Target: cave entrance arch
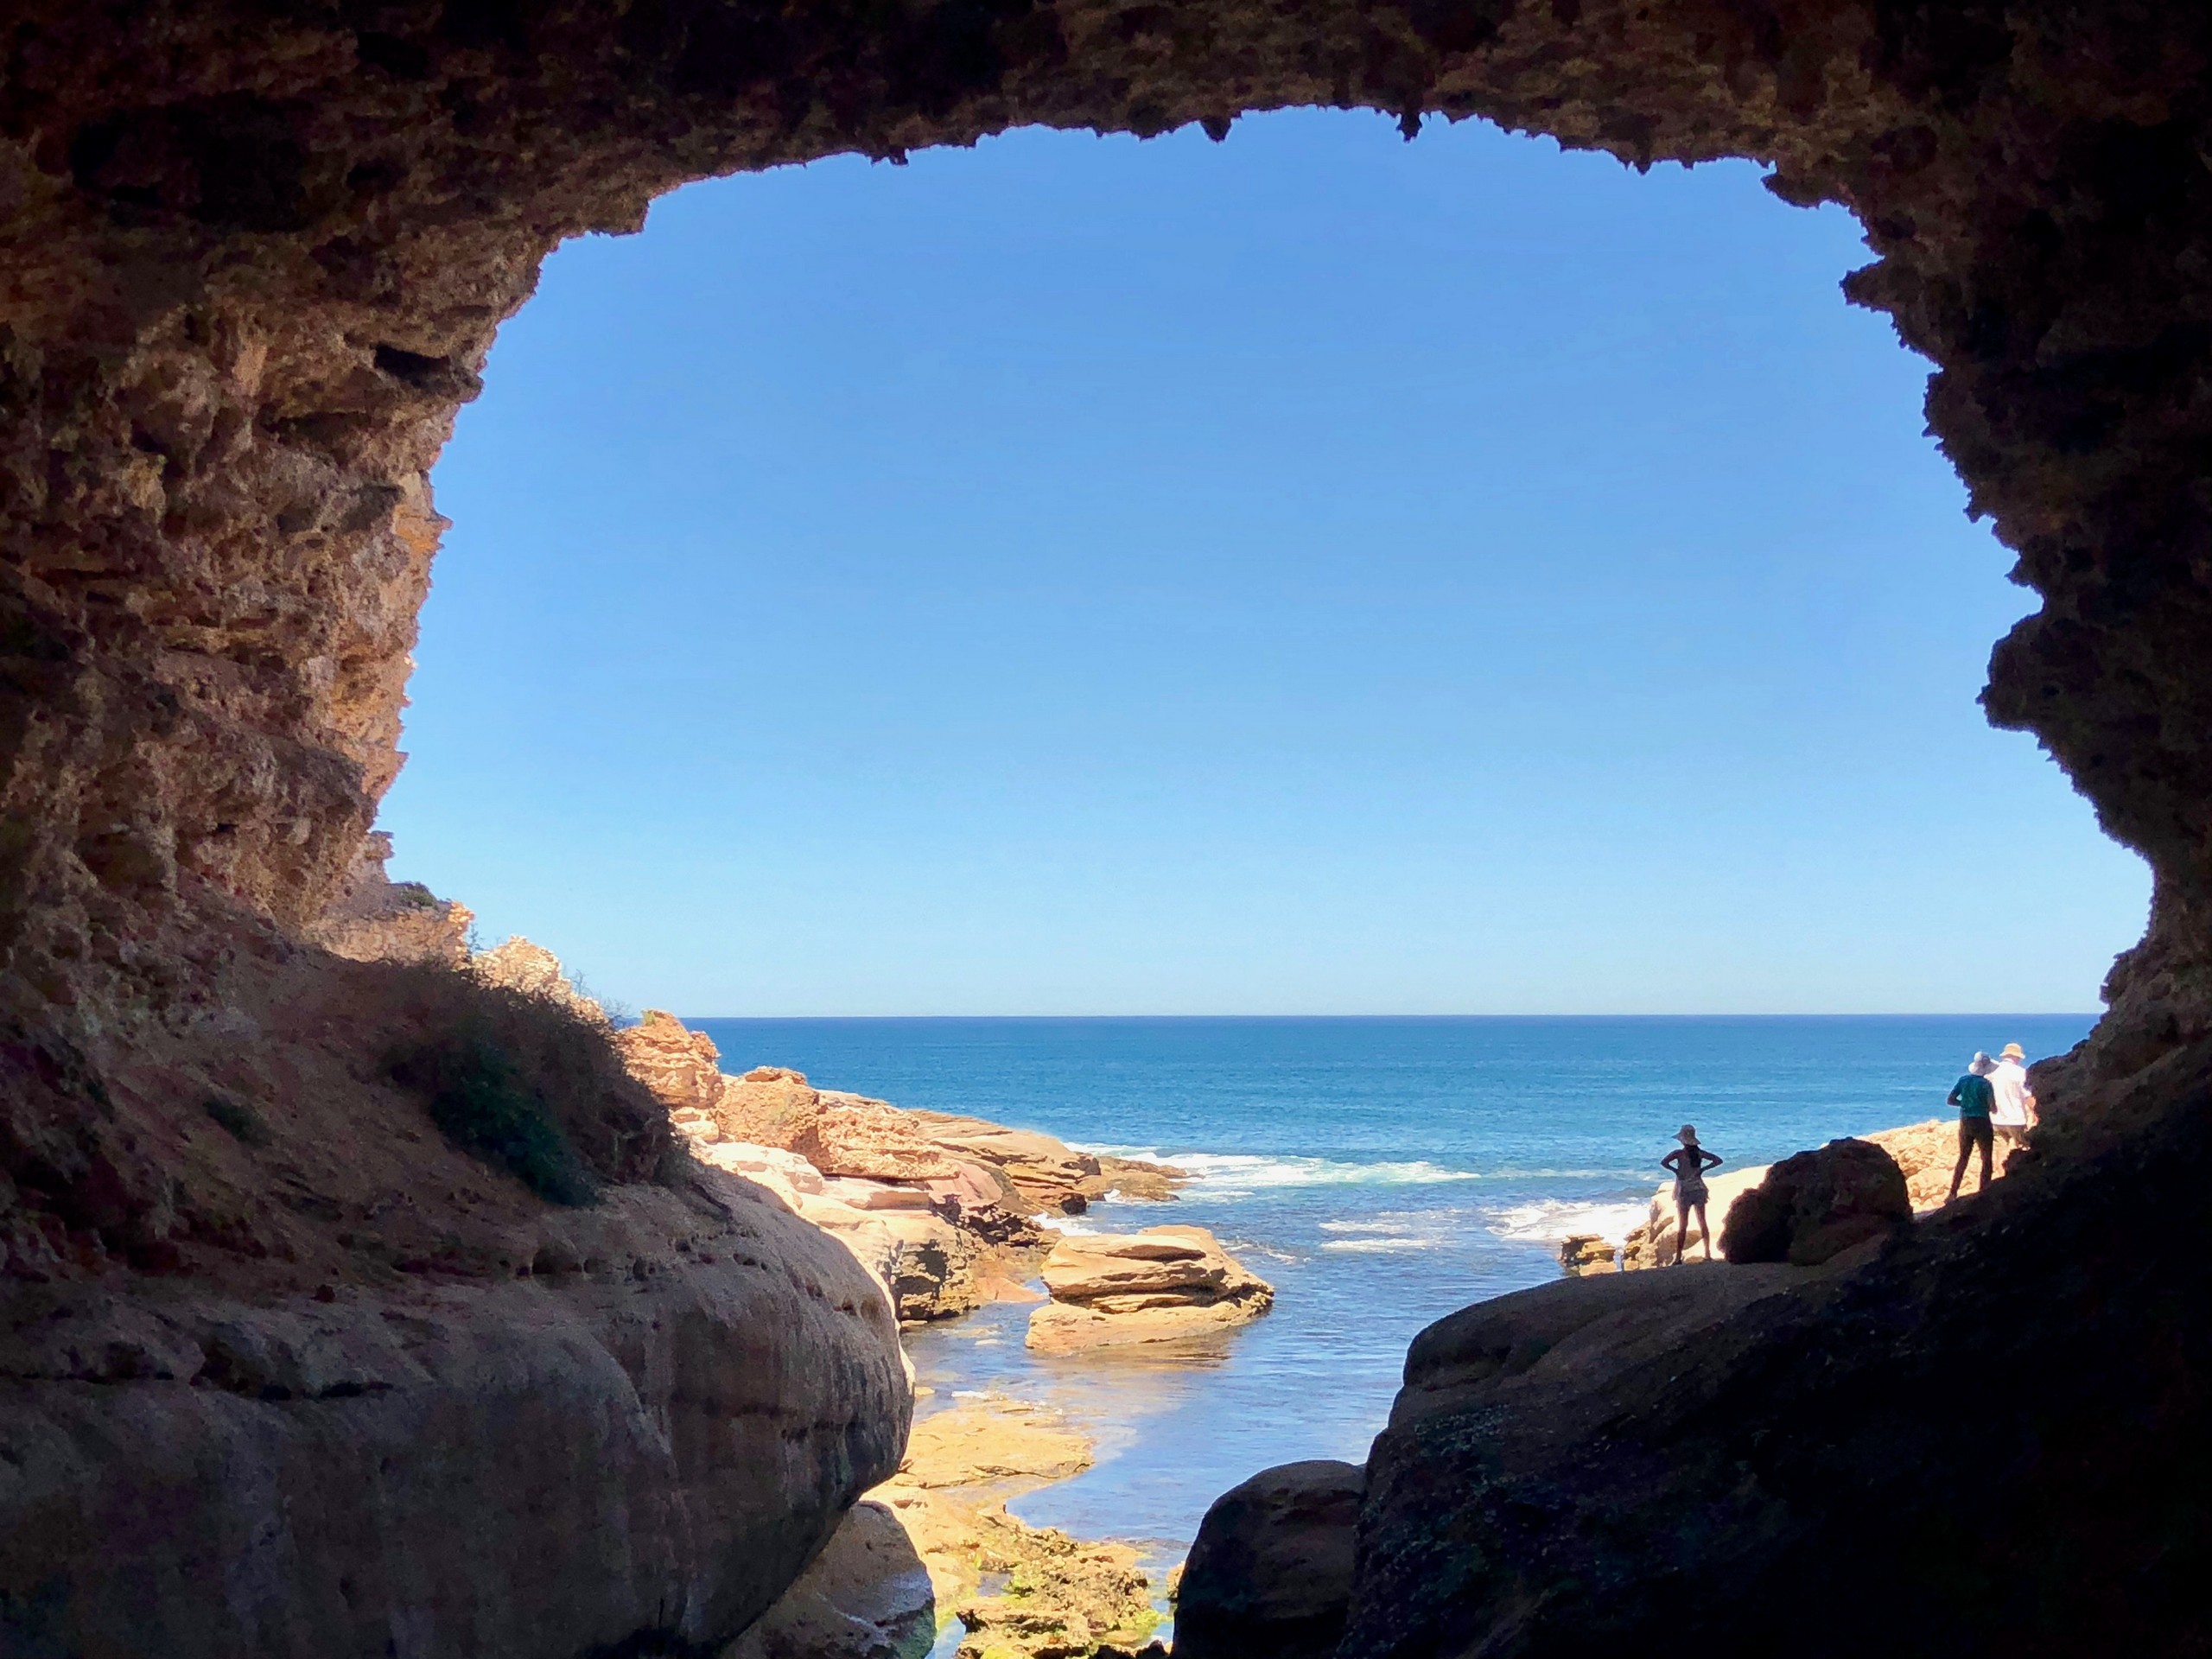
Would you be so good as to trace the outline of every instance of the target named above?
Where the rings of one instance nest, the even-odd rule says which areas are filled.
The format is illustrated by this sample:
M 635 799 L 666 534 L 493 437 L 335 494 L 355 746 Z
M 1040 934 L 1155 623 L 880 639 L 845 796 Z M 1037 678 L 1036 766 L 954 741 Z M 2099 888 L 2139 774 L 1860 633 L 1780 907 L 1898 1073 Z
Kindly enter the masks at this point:
M 1059 906 L 1002 810 L 1071 842 L 1122 823 L 1133 849 L 1095 853 L 1122 906 L 1149 906 L 1150 980 L 1134 959 L 1107 987 L 1035 963 L 1075 1007 L 1159 1008 L 1202 936 L 1271 938 L 1252 983 L 1194 987 L 1166 1007 L 1647 1008 L 1615 962 L 1725 954 L 1726 988 L 1669 983 L 1692 1006 L 1750 1010 L 1794 983 L 1802 1006 L 1891 1007 L 1923 996 L 1927 937 L 1975 930 L 2013 894 L 2047 896 L 2046 872 L 1998 849 L 2040 839 L 2008 806 L 1971 860 L 1936 826 L 1972 779 L 2030 813 L 2066 800 L 2022 740 L 1990 735 L 1970 708 L 1991 639 L 2025 609 L 1918 429 L 1924 369 L 1834 286 L 1865 255 L 1854 220 L 1773 201 L 1748 163 L 1636 171 L 1471 121 L 1406 143 L 1376 115 L 1307 111 L 1249 118 L 1218 148 L 1195 127 L 1147 143 L 1034 129 L 887 167 L 852 157 L 692 186 L 658 203 L 644 235 L 565 246 L 500 342 L 435 475 L 448 533 L 411 694 L 408 770 L 385 807 L 406 870 L 474 906 L 487 939 L 524 931 L 603 980 L 616 965 L 664 1007 L 851 1012 L 842 995 L 936 996 L 914 1012 L 989 1012 L 989 965 L 963 958 L 971 933 L 1115 963 L 1121 944 Z M 1285 848 L 1276 894 L 1205 921 L 1212 891 L 1167 893 L 1209 843 L 1271 836 L 1238 802 L 1258 788 L 1300 835 L 1366 842 L 1357 859 Z M 1918 710 L 1871 695 L 1870 650 L 1941 703 L 1942 728 L 1895 779 L 1840 728 L 1904 730 Z M 2005 993 L 2010 947 L 1952 995 L 1956 1006 L 2082 1007 L 2120 938 L 2078 942 L 2070 995 Z M 1707 811 L 1753 823 L 1794 800 L 1791 855 L 1748 830 L 1742 867 L 1657 851 Z M 1652 800 L 1649 830 L 1542 828 L 1516 801 Z M 1894 886 L 1889 928 L 1859 927 L 1819 872 L 1913 864 Z M 1418 957 L 1421 976 L 1292 979 L 1302 933 L 1336 963 Z M 1142 805 L 1200 767 L 1221 777 L 1179 838 Z M 1704 731 L 1630 719 L 1575 689 L 1632 683 Z M 1034 584 L 1090 589 L 1116 648 L 1062 617 Z M 1251 544 L 1247 627 L 1210 626 L 1198 572 L 1226 621 L 1236 545 Z M 1529 705 L 1560 698 L 1553 748 L 1585 760 L 1531 763 Z M 1301 594 L 1317 581 L 1358 595 L 1325 640 Z M 1287 628 L 1330 666 L 1292 671 L 1251 637 Z M 1835 963 L 1887 957 L 1894 985 L 1831 987 Z M 1873 612 L 1944 615 L 1940 683 L 1932 630 L 1866 630 Z M 1061 739 L 1028 729 L 1065 698 L 1060 684 L 1090 683 L 1102 715 L 1060 707 Z M 1373 791 L 1397 805 L 1338 830 L 1327 802 Z M 1429 630 L 1395 620 L 1395 594 L 1417 583 L 1437 594 Z M 893 979 L 901 940 L 928 937 L 931 966 L 910 990 Z M 1311 795 L 1270 756 L 1289 743 L 1334 780 Z M 683 905 L 629 867 L 639 858 L 694 872 Z M 998 847 L 1005 886 L 964 880 L 969 841 Z M 1740 712 L 1777 698 L 1804 709 L 1787 738 Z M 524 876 L 597 857 L 618 861 L 586 884 Z M 727 876 L 706 849 L 735 825 L 750 849 Z M 1006 1007 L 1048 1013 L 1058 1005 L 1023 972 Z M 664 802 L 632 832 L 616 823 L 617 797 Z M 799 813 L 760 815 L 755 792 L 769 776 Z M 864 963 L 868 993 L 842 988 L 823 957 Z M 1734 587 L 1767 601 L 1719 637 Z M 781 940 L 775 951 L 714 950 L 721 934 Z M 1621 500 L 1609 530 L 1580 509 L 1592 493 Z M 1411 845 L 1377 827 L 1411 814 L 1430 822 Z M 1439 729 L 1438 697 L 1459 697 L 1469 724 Z M 1855 839 L 1855 803 L 1897 791 Z M 1839 937 L 1793 957 L 1811 917 Z M 1419 841 L 1450 837 L 1466 856 L 1432 859 Z M 1244 859 L 1215 857 L 1224 900 Z M 1593 906 L 1634 938 L 1589 926 Z
M 2011 1213 L 2048 1277 L 1975 1295 L 1973 1243 L 1927 1243 L 1879 1275 L 1871 1347 L 1760 1346 L 1797 1427 L 1840 1405 L 1861 1426 L 1852 1478 L 1950 1450 L 1923 1430 L 1997 1345 L 2061 1390 L 2015 1427 L 2063 1462 L 1999 1475 L 2039 1520 L 2046 1558 L 1988 1558 L 1986 1575 L 2031 1586 L 2014 1645 L 2162 1651 L 2201 1640 L 2202 1512 L 2203 1335 L 2200 1213 L 2206 1036 L 2211 1032 L 2212 558 L 2202 458 L 2212 450 L 2212 330 L 2202 274 L 2212 266 L 2212 16 L 2202 8 L 1761 0 L 1319 0 L 1293 7 L 972 0 L 887 8 L 711 0 L 396 0 L 387 6 L 175 0 L 130 17 L 66 0 L 26 0 L 12 10 L 0 97 L 0 807 L 5 1242 L 48 1270 L 165 1274 L 181 1263 L 172 1229 L 196 1193 L 161 1165 L 191 1106 L 149 1069 L 189 1043 L 211 1066 L 239 1051 L 217 991 L 241 962 L 297 992 L 312 973 L 297 939 L 341 886 L 392 774 L 407 653 L 439 527 L 423 483 L 498 327 L 563 237 L 635 227 L 651 198 L 687 180 L 849 151 L 885 157 L 1027 124 L 1153 133 L 1296 104 L 1484 116 L 1627 160 L 1757 158 L 1788 199 L 1847 205 L 1879 257 L 1851 289 L 1934 364 L 1929 423 L 2044 605 L 1999 646 L 1985 702 L 1996 720 L 2036 732 L 2155 878 L 2151 931 L 2111 981 L 2111 1014 L 2082 1053 L 2045 1079 L 2066 1205 Z M 1816 1463 L 1795 1465 L 1798 1551 L 1767 1580 L 1829 1653 L 1985 1632 L 1971 1624 L 1878 1629 L 1866 1584 L 1892 1582 L 1889 1512 L 1854 1529 Z M 700 1562 L 757 1559 L 725 1546 L 689 1561 L 671 1545 L 664 1576 L 592 1604 L 608 1650 L 642 1651 Z M 1377 1603 L 1360 1652 L 1421 1650 L 1419 1562 L 1406 1595 Z M 773 1586 L 728 1579 L 690 1637 L 725 1633 Z M 1761 1449 L 1725 1425 L 1705 1438 L 1720 1492 Z M 1904 1396 L 1866 1355 L 1924 1357 L 1919 1393 Z M 1985 1535 L 1940 1506 L 1916 1509 L 1947 1548 Z M 862 1464 L 895 1459 L 893 1414 L 879 1414 Z M 1547 1617 L 1573 1617 L 1601 1573 L 1560 1590 Z M 309 1190 L 297 1236 L 324 1242 Z M 247 1203 L 207 1224 L 252 1229 Z M 53 1548 L 53 1526 L 10 1538 Z

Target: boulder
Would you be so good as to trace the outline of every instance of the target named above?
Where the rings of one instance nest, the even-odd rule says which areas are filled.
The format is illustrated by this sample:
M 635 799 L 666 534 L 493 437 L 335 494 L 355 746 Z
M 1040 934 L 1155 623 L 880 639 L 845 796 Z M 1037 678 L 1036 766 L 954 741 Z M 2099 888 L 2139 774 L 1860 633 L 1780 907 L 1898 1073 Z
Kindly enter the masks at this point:
M 1616 1247 L 1599 1235 L 1579 1234 L 1570 1236 L 1560 1242 L 1560 1256 L 1562 1268 L 1572 1274 L 1616 1271 Z
M 1343 1635 L 1353 1578 L 1355 1535 L 1366 1477 L 1363 1466 L 1319 1459 L 1265 1470 L 1214 1501 L 1203 1520 L 1183 1572 L 1176 1603 L 1175 1659 L 1242 1659 L 1264 1654 L 1270 1659 L 1330 1659 Z
M 188 1281 L 133 1299 L 92 1286 L 16 1286 L 0 1301 L 0 1651 L 203 1659 L 394 1652 L 514 1659 L 590 1651 L 710 1650 L 741 1632 L 785 1589 L 861 1491 L 894 1469 L 911 1406 L 889 1309 L 848 1254 L 743 1182 L 702 1171 L 692 1192 L 614 1187 L 593 1209 L 546 1211 L 522 1277 L 474 1281 L 395 1274 L 383 1288 L 341 1284 L 295 1295 L 234 1297 Z
M 613 1041 L 631 1074 L 645 1085 L 671 1113 L 714 1112 L 724 1088 L 715 1044 L 703 1033 L 690 1030 L 673 1016 L 658 1010 L 647 1010 L 638 1025 L 613 1033 Z M 757 1140 L 760 1137 L 737 1135 L 730 1138 Z
M 1763 1181 L 1734 1198 L 1720 1239 L 1723 1252 L 1730 1263 L 1783 1262 L 1803 1267 L 1821 1264 L 1852 1248 L 1911 1224 L 1913 1211 L 1904 1177 L 1888 1151 L 1866 1141 L 1844 1137 L 1810 1152 L 1800 1153 L 1771 1166 Z
M 1233 1328 L 1266 1313 L 1273 1300 L 1273 1288 L 1230 1257 L 1210 1232 L 1196 1227 L 1163 1226 L 1129 1235 L 1063 1236 L 1047 1257 L 1041 1274 L 1053 1300 L 1033 1313 L 1026 1341 L 1033 1350 L 1053 1352 L 1169 1341 Z

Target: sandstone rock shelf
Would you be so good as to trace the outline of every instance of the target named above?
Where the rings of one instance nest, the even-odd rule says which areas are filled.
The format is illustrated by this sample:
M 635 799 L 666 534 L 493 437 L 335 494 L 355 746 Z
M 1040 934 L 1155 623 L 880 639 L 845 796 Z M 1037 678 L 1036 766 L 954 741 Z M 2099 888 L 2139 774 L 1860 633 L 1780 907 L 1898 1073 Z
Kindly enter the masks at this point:
M 1126 1235 L 1076 1235 L 1060 1238 L 1045 1261 L 1041 1274 L 1052 1300 L 1031 1315 L 1027 1342 L 1033 1351 L 1057 1352 L 1156 1344 L 1215 1335 L 1264 1315 L 1273 1302 L 1273 1288 L 1226 1254 L 1212 1234 L 1201 1228 L 1166 1224 Z

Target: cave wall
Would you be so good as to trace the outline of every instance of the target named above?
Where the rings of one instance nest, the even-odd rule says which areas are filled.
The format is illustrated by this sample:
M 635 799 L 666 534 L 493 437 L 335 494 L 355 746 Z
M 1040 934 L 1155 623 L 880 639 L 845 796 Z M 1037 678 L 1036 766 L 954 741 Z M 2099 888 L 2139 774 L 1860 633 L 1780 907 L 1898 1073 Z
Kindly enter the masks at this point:
M 365 1331 L 468 1298 L 512 1338 L 559 1306 L 620 1362 L 580 1409 L 612 1422 L 629 1387 L 648 1415 L 689 1392 L 683 1366 L 644 1352 L 586 1305 L 629 1282 L 714 1300 L 741 1274 L 779 1281 L 823 1326 L 808 1364 L 858 1378 L 827 1405 L 770 1389 L 820 1442 L 804 1480 L 721 1532 L 656 1534 L 654 1567 L 588 1611 L 608 1642 L 720 1638 L 769 1595 L 903 1434 L 906 1404 L 865 1300 L 791 1272 L 795 1250 L 702 1249 L 642 1165 L 610 1173 L 629 1242 L 541 1274 L 547 1207 L 444 1146 L 385 1071 L 390 1035 L 433 1016 L 315 945 L 396 768 L 408 656 L 440 529 L 426 474 L 546 252 L 570 234 L 637 230 L 653 196 L 690 179 L 852 150 L 886 159 L 1027 123 L 1155 133 L 1195 121 L 1219 137 L 1239 111 L 1306 104 L 1492 118 L 1629 162 L 1758 157 L 1786 200 L 1847 205 L 1877 256 L 1845 285 L 1933 362 L 1929 423 L 2044 604 L 1996 650 L 1986 703 L 1996 721 L 2035 732 L 2157 879 L 2150 935 L 2114 973 L 2112 1013 L 2078 1056 L 2038 1076 L 2053 1117 L 2107 1126 L 2190 1109 L 2193 1048 L 2212 1030 L 2212 16 L 2199 5 L 1788 0 L 11 0 L 0 16 L 0 1387 L 19 1390 L 2 1426 L 52 1423 L 41 1488 L 0 1470 L 0 1635 L 70 1563 L 52 1550 L 75 1492 L 143 1508 L 123 1424 L 162 1387 L 180 1403 L 155 1426 L 220 1417 L 270 1445 L 308 1423 L 321 1401 L 201 1398 L 231 1377 L 176 1297 L 227 1297 L 226 1320 L 302 1330 L 353 1303 Z M 658 1503 L 732 1477 L 711 1446 L 636 1477 Z M 793 1555 L 766 1574 L 706 1583 L 693 1567 L 742 1535 Z M 439 1604 L 448 1629 L 482 1629 L 511 1589 L 489 1566 Z M 326 1414 L 404 1425 L 418 1363 L 392 1360 L 391 1390 Z M 372 1597 L 335 1651 L 382 1652 L 376 1630 L 421 1602 Z M 301 1554 L 302 1597 L 344 1599 L 346 1550 Z M 207 1126 L 217 1093 L 254 1107 L 265 1143 Z M 164 1306 L 162 1338 L 51 1343 L 54 1329 L 136 1330 Z M 183 1474 L 164 1502 L 188 1562 L 196 1503 Z M 54 1625 L 89 1642 L 104 1601 L 89 1589 Z M 469 1383 L 451 1409 L 421 1394 L 422 1421 L 466 1422 L 482 1402 Z M 235 1651 L 289 1651 L 238 1613 Z M 74 1456 L 107 1459 L 110 1488 L 69 1475 Z M 687 1599 L 680 1630 L 654 1624 L 674 1585 Z M 742 1363 L 742 1320 L 708 1322 Z M 702 1224 L 726 1241 L 732 1198 Z
M 2158 878 L 2162 965 L 2202 956 L 2212 677 L 2191 672 L 2207 636 L 2204 380 L 2212 338 L 2205 67 L 2212 31 L 2197 7 L 1459 1 L 1160 5 L 973 0 L 899 8 L 681 0 L 86 5 L 36 0 L 14 8 L 0 92 L 0 432 L 5 573 L 0 917 L 14 976 L 35 999 L 122 994 L 136 915 L 184 899 L 236 904 L 297 928 L 336 890 L 393 772 L 408 652 L 439 528 L 424 475 L 543 255 L 569 234 L 637 228 L 651 197 L 690 178 L 854 149 L 881 157 L 1030 122 L 1149 132 L 1292 103 L 1484 115 L 1643 163 L 1739 154 L 1772 162 L 1778 194 L 1847 204 L 1881 257 L 1846 285 L 1938 365 L 1929 421 L 2045 605 L 1999 650 L 1986 702 L 1996 720 L 2036 731 Z

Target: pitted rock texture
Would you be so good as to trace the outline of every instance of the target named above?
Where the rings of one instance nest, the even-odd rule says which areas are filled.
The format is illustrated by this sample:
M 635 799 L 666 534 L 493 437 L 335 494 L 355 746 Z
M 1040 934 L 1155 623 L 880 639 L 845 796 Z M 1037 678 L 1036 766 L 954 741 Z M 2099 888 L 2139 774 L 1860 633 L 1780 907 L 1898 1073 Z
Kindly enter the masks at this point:
M 1725 1512 L 1747 1466 L 1791 1493 L 1731 1605 L 1803 1609 L 1809 1585 L 1855 1616 L 1864 1583 L 1948 1553 L 1983 1567 L 1920 1584 L 1952 1653 L 1990 1629 L 2084 1652 L 2176 1640 L 2201 1529 L 2160 1484 L 2202 1454 L 2185 1401 L 2205 1327 L 2193 1234 L 2148 1245 L 2141 1215 L 2086 1178 L 2163 1178 L 2133 1147 L 2192 1154 L 2212 1014 L 2212 540 L 2202 458 L 2212 449 L 2212 15 L 2201 6 L 1979 0 L 1319 0 L 1294 7 L 1025 0 L 775 9 L 743 0 L 162 0 L 128 8 L 19 0 L 0 43 L 0 1232 L 9 1274 L 151 1298 L 150 1275 L 268 1299 L 429 1273 L 486 1281 L 531 1257 L 544 1206 L 450 1146 L 392 1088 L 383 1049 L 417 1033 L 369 970 L 299 942 L 342 898 L 393 772 L 408 653 L 440 528 L 426 473 L 546 251 L 580 231 L 636 229 L 651 197 L 688 178 L 851 150 L 886 156 L 1031 122 L 1150 131 L 1295 103 L 1487 115 L 1634 161 L 1754 156 L 1785 200 L 1840 201 L 1866 226 L 1876 260 L 1846 285 L 1936 364 L 1928 419 L 2043 604 L 1997 650 L 1985 701 L 1994 720 L 2035 731 L 2157 878 L 2150 933 L 2109 982 L 2113 1011 L 2077 1056 L 2037 1070 L 2046 1117 L 2026 1169 L 1956 1218 L 2004 1216 L 2046 1241 L 2033 1294 L 1995 1268 L 1963 1279 L 1982 1234 L 1928 1240 L 1819 1316 L 1866 1338 L 1837 1368 L 1797 1370 L 1836 1344 L 1791 1326 L 1731 1351 L 1841 1438 L 1745 1440 L 1759 1398 L 1589 1451 L 1588 1479 L 1619 1482 L 1642 1537 L 1671 1536 L 1678 1510 L 1633 1510 L 1656 1458 Z M 2063 1506 L 2019 1468 L 1956 1467 L 1955 1332 L 2051 1383 L 2005 1430 L 2070 1471 Z M 1512 1650 L 1553 1651 L 1640 1618 L 1628 1548 L 1598 1563 L 1595 1593 L 1532 1601 Z M 1457 1651 L 1469 1603 L 1439 1612 L 1439 1580 L 1355 1607 L 1351 1653 Z M 648 1179 L 667 1146 L 610 1084 L 575 1117 L 610 1186 Z M 1799 1521 L 1827 1479 L 1893 1499 L 1847 1535 Z M 2075 1554 L 1976 1554 L 2030 1523 Z M 1951 1509 L 1910 1508 L 1924 1466 L 1950 1470 Z
M 419 883 L 393 883 L 384 868 L 393 851 L 391 836 L 378 831 L 366 837 L 341 894 L 306 931 L 309 939 L 350 960 L 370 962 L 428 963 L 458 968 L 470 961 L 469 937 L 474 918 L 467 907 L 453 901 L 441 900 Z M 495 976 L 494 982 L 515 982 Z
M 2039 734 L 2159 878 L 2152 945 L 2115 982 L 2121 1010 L 2078 1095 L 2208 1029 L 2206 887 L 2212 836 L 2212 678 L 2195 672 L 2212 610 L 2200 474 L 2212 404 L 2194 393 L 2212 363 L 2212 179 L 2204 168 L 2212 18 L 2192 5 L 1675 3 L 1467 0 L 1132 10 L 1098 0 L 777 12 L 720 0 L 460 6 L 407 0 L 365 12 L 212 0 L 133 7 L 126 27 L 99 8 L 29 0 L 16 8 L 0 111 L 0 198 L 11 210 L 0 298 L 7 778 L 0 923 L 34 995 L 128 996 L 134 975 L 90 949 L 144 907 L 225 901 L 302 926 L 338 893 L 391 776 L 413 625 L 440 526 L 424 479 L 501 321 L 528 296 L 538 260 L 564 235 L 637 227 L 651 197 L 689 178 L 849 150 L 885 156 L 1031 122 L 1154 131 L 1296 103 L 1489 116 L 1637 162 L 1745 155 L 1772 162 L 1778 194 L 1845 203 L 1865 224 L 1878 259 L 1847 285 L 1940 366 L 1928 396 L 1930 423 L 2045 603 L 1999 651 L 1986 700 L 1994 717 Z

